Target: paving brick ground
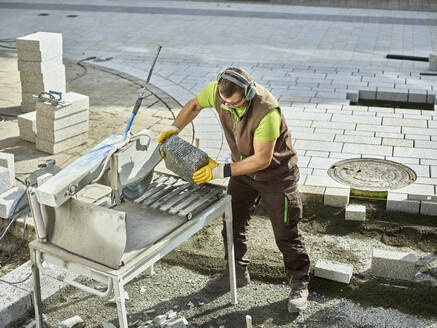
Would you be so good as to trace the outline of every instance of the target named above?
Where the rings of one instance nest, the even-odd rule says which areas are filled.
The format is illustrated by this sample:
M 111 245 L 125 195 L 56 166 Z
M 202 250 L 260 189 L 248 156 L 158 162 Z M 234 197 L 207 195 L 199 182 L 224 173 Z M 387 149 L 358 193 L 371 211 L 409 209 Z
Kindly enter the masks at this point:
M 235 3 L 152 1 L 145 3 L 127 1 L 120 5 L 114 5 L 102 0 L 78 3 L 65 0 L 50 4 L 41 0 L 31 4 L 0 2 L 0 26 L 5 38 L 13 38 L 38 30 L 62 32 L 64 36 L 64 56 L 78 60 L 88 56 L 115 57 L 110 61 L 97 64 L 144 79 L 158 44 L 164 45 L 152 79 L 153 84 L 183 104 L 202 90 L 205 85 L 216 78 L 218 72 L 229 65 L 236 65 L 247 69 L 255 80 L 264 85 L 278 98 L 291 129 L 294 143 L 299 152 L 302 171 L 301 183 L 336 187 L 326 174 L 327 158 L 371 157 L 388 159 L 411 166 L 418 173 L 419 180 L 407 192 L 436 196 L 437 136 L 437 115 L 435 111 L 361 106 L 350 106 L 350 95 L 374 99 L 411 100 L 431 103 L 436 99 L 437 77 L 420 75 L 428 70 L 428 62 L 385 59 L 391 53 L 426 57 L 437 52 L 437 13 L 387 10 L 331 8 Z M 214 111 L 206 108 L 193 123 L 195 137 L 200 139 L 200 146 L 212 157 L 222 161 L 229 160 L 229 152 Z M 13 24 L 18 18 L 21 24 Z M 78 17 L 69 18 L 72 13 Z

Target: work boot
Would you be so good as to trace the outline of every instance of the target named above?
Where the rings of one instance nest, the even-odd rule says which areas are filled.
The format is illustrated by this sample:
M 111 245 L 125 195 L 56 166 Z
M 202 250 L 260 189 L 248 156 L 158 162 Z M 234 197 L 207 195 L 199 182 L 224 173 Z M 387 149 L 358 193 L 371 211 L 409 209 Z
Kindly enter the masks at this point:
M 288 307 L 288 311 L 291 313 L 298 313 L 304 310 L 307 306 L 308 302 L 307 300 L 309 292 L 308 291 L 308 283 L 299 281 L 294 281 L 291 285 L 291 291 L 289 296 Z
M 229 270 L 227 266 L 224 271 L 217 277 L 209 280 L 206 284 L 205 289 L 207 292 L 214 293 L 218 293 L 230 290 L 230 285 Z M 237 287 L 242 287 L 246 285 L 250 282 L 250 278 L 249 273 L 247 268 L 242 266 L 236 265 L 236 283 Z

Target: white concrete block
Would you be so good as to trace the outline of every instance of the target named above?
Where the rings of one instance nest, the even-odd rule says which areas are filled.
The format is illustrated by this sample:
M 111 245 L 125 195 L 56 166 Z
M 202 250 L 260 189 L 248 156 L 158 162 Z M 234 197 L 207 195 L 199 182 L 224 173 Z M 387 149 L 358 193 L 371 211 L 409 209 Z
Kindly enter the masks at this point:
M 66 79 L 65 70 L 65 65 L 56 65 L 52 70 L 42 73 L 29 72 L 23 71 L 20 72 L 20 79 L 22 86 L 28 83 L 33 83 L 46 85 L 53 84 L 53 81 L 64 81 L 64 83 Z
M 425 215 L 433 216 L 437 216 L 437 201 L 431 201 L 423 200 L 421 201 L 420 210 L 420 214 Z
M 10 178 L 9 169 L 4 167 L 1 167 L 0 165 L 0 194 L 1 194 L 12 188 L 12 186 L 10 182 Z
M 56 106 L 46 103 L 37 103 L 36 107 L 37 111 L 41 111 L 41 115 L 43 115 L 52 119 L 58 119 L 84 110 L 89 108 L 89 98 L 88 96 L 72 92 L 68 92 L 62 97 L 66 105 L 60 104 Z
M 38 62 L 42 62 L 49 61 L 54 58 L 58 57 L 62 58 L 63 54 L 62 48 L 57 48 L 52 51 L 42 51 L 38 50 L 32 51 L 17 51 L 17 56 L 18 60 L 25 61 Z
M 325 191 L 324 200 L 324 206 L 340 207 L 344 207 L 349 203 L 350 189 L 351 188 L 337 188 L 327 187 Z
M 420 200 L 414 200 L 408 199 L 408 195 L 404 193 L 397 193 L 389 191 L 387 195 L 386 210 L 389 211 L 402 212 L 414 214 L 418 214 L 420 207 Z
M 0 152 L 0 167 L 8 168 L 9 172 L 9 178 L 10 184 L 11 186 L 15 186 L 15 169 L 14 154 L 7 153 L 5 152 Z
M 366 217 L 366 206 L 362 205 L 351 204 L 346 206 L 345 213 L 345 220 L 350 221 L 365 221 Z
M 18 319 L 24 317 L 32 307 L 32 296 L 29 292 L 8 284 L 1 283 L 0 294 L 0 327 L 6 327 Z
M 62 141 L 57 143 L 53 143 L 36 138 L 36 148 L 41 151 L 52 154 L 56 154 L 69 149 L 73 148 L 82 144 L 86 143 L 88 139 L 88 133 L 85 133 L 78 135 Z
M 63 64 L 62 57 L 55 57 L 47 61 L 42 62 L 30 61 L 26 61 L 18 60 L 18 69 L 19 71 L 39 73 L 45 74 L 47 72 L 52 70 L 54 66 L 58 66 Z
M 396 101 L 399 102 L 407 102 L 408 98 L 408 92 L 407 90 L 403 91 L 399 89 L 389 88 L 380 88 L 378 87 L 376 98 L 378 100 Z
M 21 196 L 25 193 L 25 189 L 23 188 L 14 187 L 14 188 L 8 190 L 0 195 L 0 217 L 3 218 L 8 218 L 14 213 L 12 213 L 14 209 L 16 203 L 20 200 Z M 22 196 L 25 197 L 27 196 Z
M 376 276 L 381 277 L 403 280 L 414 280 L 415 270 L 416 257 L 414 253 L 398 252 L 384 250 L 378 249 L 373 249 L 372 254 L 371 273 Z
M 85 121 L 78 124 L 67 127 L 62 129 L 56 130 L 46 129 L 42 128 L 37 124 L 37 139 L 47 141 L 53 143 L 58 143 L 62 141 L 81 134 L 88 132 L 88 121 Z
M 65 65 L 61 64 L 57 64 L 59 65 L 54 65 L 47 68 L 44 72 L 40 72 L 24 71 L 19 72 L 19 77 L 20 81 L 34 81 L 38 82 L 40 81 L 44 81 L 44 76 L 49 76 L 45 78 L 50 78 L 51 75 L 56 75 L 60 73 L 58 72 L 64 71 L 64 77 L 65 75 Z
M 344 283 L 348 284 L 352 276 L 353 270 L 353 266 L 348 264 L 343 264 L 338 262 L 319 259 L 315 265 L 314 274 L 317 277 L 323 278 Z
M 28 103 L 22 102 L 20 108 L 21 106 L 21 112 L 24 113 L 28 113 L 34 111 L 35 111 L 36 106 L 35 102 L 31 103 Z
M 49 129 L 54 131 L 66 128 L 80 123 L 89 120 L 89 110 L 84 110 L 74 114 L 63 117 L 55 120 L 51 118 L 44 115 L 44 112 L 38 111 L 36 117 L 37 122 L 37 126 L 44 129 Z
M 38 95 L 42 92 L 56 91 L 65 94 L 66 90 L 66 84 L 65 79 L 63 80 L 57 80 L 49 81 L 51 82 L 45 84 L 41 83 L 31 82 L 26 83 L 22 83 L 21 87 L 23 93 L 28 93 Z
M 22 51 L 28 51 L 55 52 L 59 49 L 62 49 L 62 33 L 44 32 L 36 32 L 20 37 L 16 38 L 16 44 L 17 52 Z

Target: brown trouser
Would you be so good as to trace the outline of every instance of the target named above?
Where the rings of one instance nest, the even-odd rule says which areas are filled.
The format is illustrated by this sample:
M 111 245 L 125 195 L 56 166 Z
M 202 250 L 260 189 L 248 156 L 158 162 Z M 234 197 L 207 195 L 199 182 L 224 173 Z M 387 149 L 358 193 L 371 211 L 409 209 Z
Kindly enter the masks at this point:
M 246 176 L 231 177 L 228 186 L 228 192 L 232 197 L 233 232 L 236 263 L 242 266 L 247 266 L 249 261 L 245 256 L 247 249 L 247 236 L 250 217 L 261 199 L 271 221 L 276 243 L 283 256 L 287 280 L 291 278 L 305 282 L 309 282 L 309 270 L 310 260 L 306 251 L 303 237 L 299 231 L 297 223 L 302 217 L 302 204 L 298 190 L 299 171 L 296 165 L 289 173 L 265 182 L 254 180 Z M 226 245 L 226 229 L 224 224 L 222 234 Z

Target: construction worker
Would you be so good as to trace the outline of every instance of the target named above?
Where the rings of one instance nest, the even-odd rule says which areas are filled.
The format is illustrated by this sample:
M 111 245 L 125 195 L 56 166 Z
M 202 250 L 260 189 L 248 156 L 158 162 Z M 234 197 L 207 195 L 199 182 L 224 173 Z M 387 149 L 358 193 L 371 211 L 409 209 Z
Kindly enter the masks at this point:
M 232 155 L 232 163 L 218 163 L 210 158 L 208 164 L 194 173 L 193 180 L 198 184 L 221 178 L 230 177 L 227 191 L 232 197 L 233 232 L 237 274 L 237 286 L 242 287 L 250 282 L 248 267 L 249 261 L 245 256 L 247 249 L 247 235 L 250 216 L 261 198 L 271 221 L 276 243 L 283 256 L 287 279 L 291 287 L 288 305 L 289 312 L 301 312 L 307 305 L 310 260 L 306 251 L 303 238 L 298 228 L 298 222 L 302 217 L 302 204 L 298 190 L 299 170 L 297 166 L 297 155 L 291 144 L 291 137 L 284 117 L 275 98 L 262 86 L 254 82 L 246 71 L 235 67 L 230 67 L 218 75 L 217 80 L 207 85 L 199 95 L 187 102 L 172 124 L 171 128 L 161 133 L 158 142 L 161 143 L 171 135 L 176 134 L 195 118 L 203 108 L 215 108 L 217 112 Z M 229 275 L 227 267 L 220 276 L 207 282 L 206 290 L 210 292 L 220 292 L 230 289 Z M 226 246 L 226 232 L 224 224 L 222 234 Z

